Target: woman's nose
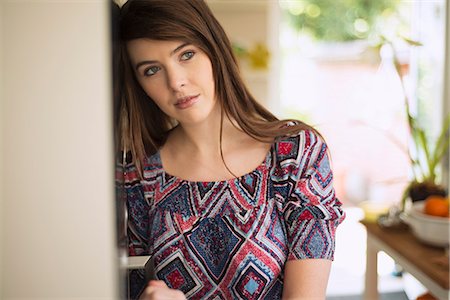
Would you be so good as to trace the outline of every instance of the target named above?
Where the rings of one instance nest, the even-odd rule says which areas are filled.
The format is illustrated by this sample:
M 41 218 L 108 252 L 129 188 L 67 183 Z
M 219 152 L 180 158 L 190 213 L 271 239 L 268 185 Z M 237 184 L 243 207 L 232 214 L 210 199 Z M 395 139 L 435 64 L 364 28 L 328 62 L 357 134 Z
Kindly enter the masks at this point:
M 169 69 L 168 67 L 166 74 L 167 74 L 167 78 L 168 84 L 171 89 L 175 91 L 180 91 L 181 88 L 185 86 L 188 80 L 187 79 L 187 73 L 183 68 L 177 67 L 170 67 Z

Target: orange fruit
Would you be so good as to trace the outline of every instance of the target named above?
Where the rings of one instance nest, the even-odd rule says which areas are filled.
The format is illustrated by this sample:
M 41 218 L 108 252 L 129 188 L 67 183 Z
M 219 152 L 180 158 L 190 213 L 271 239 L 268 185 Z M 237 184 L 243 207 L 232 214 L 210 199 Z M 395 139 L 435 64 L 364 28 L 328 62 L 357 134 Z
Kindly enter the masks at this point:
M 438 300 L 438 298 L 434 297 L 431 293 L 427 292 L 424 294 L 420 295 L 415 299 L 418 300 Z
M 424 208 L 424 213 L 430 215 L 434 216 L 447 217 L 449 214 L 449 201 L 446 197 L 435 195 L 433 195 L 426 198 Z

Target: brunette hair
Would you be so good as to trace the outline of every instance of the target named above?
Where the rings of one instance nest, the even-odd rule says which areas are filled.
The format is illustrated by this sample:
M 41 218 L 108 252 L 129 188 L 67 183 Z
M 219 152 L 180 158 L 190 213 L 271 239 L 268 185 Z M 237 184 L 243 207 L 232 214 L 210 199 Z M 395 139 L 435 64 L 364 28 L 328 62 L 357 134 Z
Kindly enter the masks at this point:
M 207 5 L 203 0 L 128 0 L 121 9 L 120 22 L 122 82 L 121 91 L 121 103 L 119 143 L 119 149 L 131 152 L 135 164 L 140 168 L 145 157 L 154 153 L 163 145 L 171 129 L 175 126 L 176 122 L 160 110 L 156 104 L 150 99 L 140 86 L 135 77 L 125 46 L 126 42 L 134 39 L 143 38 L 158 40 L 175 40 L 190 43 L 200 48 L 211 60 L 215 85 L 215 94 L 222 108 L 222 112 L 231 120 L 236 122 L 240 129 L 255 139 L 266 142 L 272 141 L 277 137 L 294 134 L 304 129 L 315 130 L 299 120 L 280 120 L 258 103 L 245 86 L 240 74 L 237 61 L 233 53 L 231 44 L 225 32 Z

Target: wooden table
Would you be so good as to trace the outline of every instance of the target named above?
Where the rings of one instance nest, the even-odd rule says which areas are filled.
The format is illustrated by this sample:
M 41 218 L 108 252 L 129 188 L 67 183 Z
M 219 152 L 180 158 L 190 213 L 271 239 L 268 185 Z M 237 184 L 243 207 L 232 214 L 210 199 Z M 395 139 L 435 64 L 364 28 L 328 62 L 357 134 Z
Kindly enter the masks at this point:
M 364 300 L 374 300 L 378 299 L 377 253 L 381 250 L 391 257 L 409 273 L 419 281 L 434 295 L 440 299 L 449 299 L 449 269 L 448 265 L 440 264 L 434 261 L 445 256 L 445 250 L 441 248 L 437 248 L 425 245 L 419 242 L 413 235 L 409 229 L 402 230 L 388 229 L 381 228 L 378 224 L 362 221 L 361 223 L 366 227 L 367 233 L 367 251 L 366 270 Z

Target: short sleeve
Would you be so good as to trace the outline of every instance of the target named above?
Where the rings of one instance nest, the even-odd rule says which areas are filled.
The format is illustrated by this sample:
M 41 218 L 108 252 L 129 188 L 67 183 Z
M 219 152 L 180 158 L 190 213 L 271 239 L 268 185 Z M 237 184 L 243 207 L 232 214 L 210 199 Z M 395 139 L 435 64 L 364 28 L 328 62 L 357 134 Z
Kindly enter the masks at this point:
M 288 163 L 281 162 L 285 180 L 289 183 L 283 205 L 283 210 L 288 246 L 288 260 L 303 259 L 309 258 L 334 259 L 335 241 L 335 234 L 336 228 L 346 216 L 341 208 L 341 203 L 336 197 L 333 185 L 333 174 L 331 169 L 327 146 L 321 137 L 312 131 L 302 131 L 299 135 L 289 139 L 291 152 L 294 152 L 290 159 L 284 160 Z M 278 150 L 282 152 L 283 143 L 281 143 Z

